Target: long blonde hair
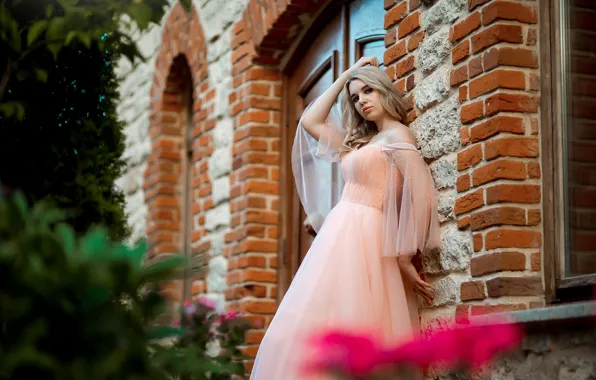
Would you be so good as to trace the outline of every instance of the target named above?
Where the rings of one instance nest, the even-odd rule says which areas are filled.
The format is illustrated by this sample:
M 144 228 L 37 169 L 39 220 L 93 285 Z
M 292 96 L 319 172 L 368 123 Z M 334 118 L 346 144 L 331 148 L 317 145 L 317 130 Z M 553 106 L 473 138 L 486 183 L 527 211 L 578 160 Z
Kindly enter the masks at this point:
M 379 92 L 382 106 L 390 115 L 403 124 L 407 124 L 407 111 L 408 107 L 406 103 L 397 91 L 386 73 L 380 68 L 373 66 L 366 66 L 355 70 L 345 84 L 342 93 L 342 125 L 347 131 L 347 135 L 340 153 L 342 155 L 350 151 L 355 150 L 369 143 L 372 138 L 379 132 L 375 123 L 370 121 L 366 121 L 357 111 L 351 98 L 349 91 L 349 86 L 351 82 L 357 79 L 361 80 L 370 88 Z

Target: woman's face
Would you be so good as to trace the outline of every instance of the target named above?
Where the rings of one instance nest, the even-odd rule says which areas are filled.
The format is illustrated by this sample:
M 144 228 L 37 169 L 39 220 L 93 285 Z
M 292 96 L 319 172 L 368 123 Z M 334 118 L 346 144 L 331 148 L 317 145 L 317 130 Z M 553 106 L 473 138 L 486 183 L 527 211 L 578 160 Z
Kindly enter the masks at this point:
M 371 88 L 360 79 L 355 79 L 350 82 L 348 89 L 350 96 L 350 98 L 357 112 L 366 120 L 373 122 L 380 119 L 385 114 L 385 110 L 381 103 L 381 97 L 379 92 Z

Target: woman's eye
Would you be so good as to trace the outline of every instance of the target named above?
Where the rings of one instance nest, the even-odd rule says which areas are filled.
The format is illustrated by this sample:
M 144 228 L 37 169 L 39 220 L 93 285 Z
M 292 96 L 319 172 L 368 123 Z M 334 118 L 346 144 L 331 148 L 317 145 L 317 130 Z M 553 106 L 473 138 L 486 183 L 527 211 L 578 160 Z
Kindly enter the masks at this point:
M 365 93 L 368 94 L 372 92 L 372 89 L 369 89 L 365 90 Z

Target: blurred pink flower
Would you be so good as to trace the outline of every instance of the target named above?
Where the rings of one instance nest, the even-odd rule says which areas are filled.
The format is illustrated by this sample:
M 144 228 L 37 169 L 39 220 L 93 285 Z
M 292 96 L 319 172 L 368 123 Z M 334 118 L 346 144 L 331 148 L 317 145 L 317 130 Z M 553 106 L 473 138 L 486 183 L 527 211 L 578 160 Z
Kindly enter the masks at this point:
M 183 304 L 183 308 L 184 307 L 186 308 L 191 306 L 192 304 L 190 300 L 185 300 Z
M 318 352 L 302 369 L 305 374 L 309 375 L 332 370 L 358 376 L 369 374 L 380 364 L 378 360 L 380 357 L 378 348 L 374 340 L 370 337 L 363 334 L 359 335 L 338 331 L 332 331 L 314 337 L 310 342 Z
M 522 331 L 518 325 L 507 323 L 502 324 L 469 326 L 452 328 L 440 331 L 430 337 L 418 337 L 395 347 L 383 347 L 373 339 L 371 335 L 359 335 L 338 331 L 332 331 L 314 338 L 311 342 L 321 354 L 316 356 L 304 366 L 304 371 L 309 374 L 331 371 L 340 371 L 350 375 L 359 376 L 370 374 L 375 371 L 378 367 L 388 365 L 404 365 L 413 366 L 424 369 L 432 365 L 438 364 L 447 369 L 454 369 L 463 365 L 475 370 L 494 359 L 496 355 L 513 349 L 521 343 Z
M 199 303 L 208 308 L 213 310 L 214 309 L 217 307 L 216 302 L 204 296 L 199 298 Z

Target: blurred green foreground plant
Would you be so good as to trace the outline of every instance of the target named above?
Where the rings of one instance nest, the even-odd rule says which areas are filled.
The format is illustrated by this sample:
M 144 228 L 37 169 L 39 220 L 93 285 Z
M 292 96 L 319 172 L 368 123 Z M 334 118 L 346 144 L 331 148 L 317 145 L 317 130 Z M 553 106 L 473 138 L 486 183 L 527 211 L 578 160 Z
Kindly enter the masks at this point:
M 21 195 L 8 198 L 0 196 L 0 379 L 122 379 L 228 379 L 243 372 L 236 348 L 249 325 L 238 322 L 223 325 L 227 330 L 219 334 L 233 334 L 221 354 L 209 354 L 205 348 L 206 337 L 221 339 L 221 335 L 213 335 L 212 318 L 202 311 L 193 314 L 192 322 L 182 328 L 158 323 L 158 319 L 167 309 L 166 299 L 159 293 L 159 285 L 178 273 L 183 262 L 179 257 L 165 259 L 148 266 L 142 265 L 145 245 L 130 247 L 110 242 L 106 229 L 95 229 L 79 239 L 63 221 L 62 212 L 38 204 L 30 209 Z

